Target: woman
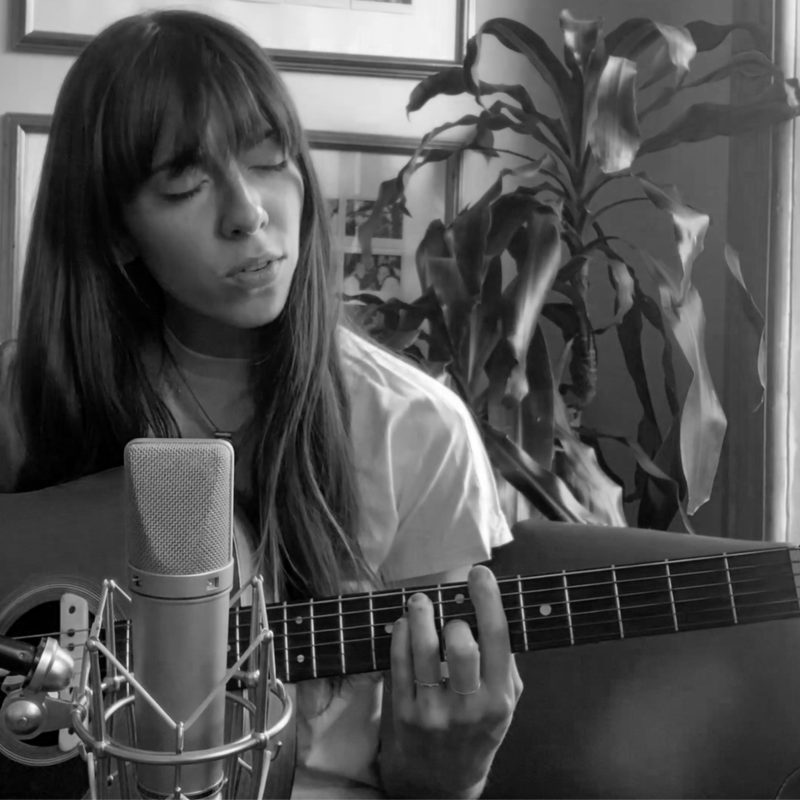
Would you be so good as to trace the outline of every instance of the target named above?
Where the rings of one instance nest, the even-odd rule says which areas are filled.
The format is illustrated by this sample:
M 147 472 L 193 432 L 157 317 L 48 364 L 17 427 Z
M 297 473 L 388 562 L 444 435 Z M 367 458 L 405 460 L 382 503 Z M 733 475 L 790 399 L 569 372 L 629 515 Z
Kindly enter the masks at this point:
M 2 349 L 1 487 L 26 492 L 121 464 L 124 443 L 139 436 L 228 437 L 237 449 L 237 497 L 255 529 L 254 567 L 273 577 L 274 591 L 281 597 L 317 597 L 369 586 L 426 585 L 468 577 L 479 620 L 480 648 L 465 622 L 450 622 L 444 633 L 449 681 L 441 680 L 439 646 L 431 603 L 423 593 L 413 594 L 392 635 L 391 689 L 382 712 L 380 675 L 298 687 L 298 766 L 295 795 L 332 795 L 478 796 L 521 691 L 496 583 L 488 569 L 471 567 L 509 537 L 480 439 L 465 407 L 446 388 L 341 325 L 337 269 L 329 255 L 326 213 L 294 106 L 273 66 L 255 42 L 234 27 L 212 17 L 185 11 L 164 11 L 125 18 L 100 33 L 77 59 L 58 95 L 25 266 L 19 339 Z

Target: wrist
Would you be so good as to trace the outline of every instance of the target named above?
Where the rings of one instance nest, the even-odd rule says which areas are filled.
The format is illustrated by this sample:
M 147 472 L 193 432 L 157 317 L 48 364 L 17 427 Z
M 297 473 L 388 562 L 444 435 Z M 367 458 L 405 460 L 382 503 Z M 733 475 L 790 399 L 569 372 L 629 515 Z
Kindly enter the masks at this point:
M 484 790 L 491 762 L 487 763 L 483 770 L 473 763 L 468 770 L 455 768 L 452 764 L 431 764 L 420 758 L 407 757 L 396 748 L 391 748 L 387 751 L 382 750 L 379 757 L 379 770 L 383 790 L 386 797 L 397 798 L 451 798 L 455 800 L 473 798 L 478 798 Z

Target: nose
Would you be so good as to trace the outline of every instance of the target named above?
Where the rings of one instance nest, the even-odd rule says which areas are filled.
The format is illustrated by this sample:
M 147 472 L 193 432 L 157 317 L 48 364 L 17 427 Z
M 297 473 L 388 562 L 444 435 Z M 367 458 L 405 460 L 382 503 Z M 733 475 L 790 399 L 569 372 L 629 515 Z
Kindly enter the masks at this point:
M 254 234 L 266 226 L 269 220 L 268 214 L 263 207 L 260 195 L 253 187 L 249 185 L 245 174 L 238 168 L 233 168 L 224 180 L 223 205 L 220 223 L 222 235 L 226 238 L 244 238 Z

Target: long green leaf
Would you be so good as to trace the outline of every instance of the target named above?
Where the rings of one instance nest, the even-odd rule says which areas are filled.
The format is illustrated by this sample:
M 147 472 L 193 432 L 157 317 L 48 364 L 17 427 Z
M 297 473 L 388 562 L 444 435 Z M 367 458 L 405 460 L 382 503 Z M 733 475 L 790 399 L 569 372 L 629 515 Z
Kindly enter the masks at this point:
M 639 150 L 640 155 L 665 149 L 684 142 L 695 142 L 702 141 L 718 136 L 729 136 L 765 128 L 791 119 L 800 114 L 800 105 L 793 105 L 780 101 L 771 101 L 732 105 L 713 103 L 700 103 L 690 106 L 686 112 L 660 132 L 643 141 Z
M 759 337 L 759 344 L 757 360 L 757 371 L 762 390 L 762 403 L 766 386 L 766 334 L 764 317 L 747 287 L 742 272 L 738 252 L 727 242 L 724 247 L 724 256 L 731 275 L 735 279 L 740 301 L 746 317 Z
M 572 82 L 568 71 L 554 54 L 545 40 L 524 24 L 512 19 L 502 18 L 493 18 L 483 23 L 473 38 L 477 41 L 484 35 L 492 35 L 505 46 L 523 55 L 538 72 L 550 88 L 558 104 L 562 118 L 574 132 L 574 117 L 580 98 L 576 87 Z M 477 84 L 477 70 L 479 58 L 479 50 L 476 46 L 472 51 L 468 48 L 464 63 L 464 70 L 472 76 L 472 80 Z
M 559 13 L 559 22 L 562 32 L 565 48 L 565 54 L 579 72 L 585 75 L 593 55 L 602 41 L 601 37 L 602 19 L 582 20 L 575 18 L 567 8 Z
M 527 498 L 549 519 L 574 522 L 589 523 L 596 521 L 591 513 L 584 508 L 561 479 L 535 462 L 528 454 L 506 436 L 500 433 L 484 422 L 480 427 L 487 450 L 493 464 L 500 472 L 504 478 Z
M 514 299 L 513 314 L 507 322 L 507 338 L 512 348 L 516 362 L 509 379 L 507 393 L 518 404 L 529 391 L 525 370 L 528 348 L 539 318 L 544 301 L 561 263 L 561 252 L 560 229 L 556 215 L 548 207 L 542 206 L 533 211 L 528 222 L 528 250 L 526 259 L 521 265 Z
M 541 325 L 537 325 L 528 350 L 526 362 L 526 373 L 529 391 L 520 403 L 520 444 L 537 462 L 546 468 L 551 469 L 555 445 L 554 400 L 556 389 L 547 344 Z
M 675 186 L 658 186 L 643 173 L 638 173 L 636 177 L 652 203 L 671 217 L 681 266 L 680 274 L 676 274 L 658 259 L 650 258 L 651 265 L 656 267 L 671 295 L 673 304 L 681 302 L 691 282 L 694 263 L 704 247 L 705 236 L 710 224 L 710 216 L 684 204 Z
M 635 158 L 641 141 L 636 112 L 636 97 L 635 90 L 636 66 L 634 62 L 625 58 L 609 57 L 598 84 L 597 93 L 597 112 L 588 134 L 588 143 L 601 171 L 608 174 L 617 173 L 628 169 Z
M 406 106 L 406 113 L 409 114 L 420 109 L 432 98 L 442 95 L 456 95 L 465 93 L 467 89 L 464 78 L 462 67 L 450 67 L 426 77 L 413 88 Z
M 676 298 L 668 282 L 663 280 L 661 268 L 655 268 L 654 272 L 659 282 L 662 311 L 692 371 L 692 378 L 682 408 L 680 424 L 680 452 L 688 490 L 687 504 L 688 514 L 694 514 L 709 498 L 717 469 L 727 422 L 713 384 L 705 352 L 705 317 L 700 296 L 693 284 L 688 285 L 680 299 Z
M 720 25 L 701 20 L 688 23 L 686 27 L 694 41 L 699 52 L 705 52 L 716 49 L 729 35 L 737 30 L 745 30 L 749 32 L 758 48 L 765 51 L 769 49 L 769 38 L 765 30 L 756 24 L 743 22 Z

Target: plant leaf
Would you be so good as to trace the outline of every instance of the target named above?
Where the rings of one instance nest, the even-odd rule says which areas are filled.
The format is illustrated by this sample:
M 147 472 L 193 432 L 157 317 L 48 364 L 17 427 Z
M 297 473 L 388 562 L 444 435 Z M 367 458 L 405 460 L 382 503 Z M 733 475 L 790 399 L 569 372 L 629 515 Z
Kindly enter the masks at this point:
M 651 257 L 650 262 L 661 274 L 662 279 L 668 287 L 674 303 L 680 303 L 691 282 L 693 266 L 696 259 L 703 250 L 706 233 L 710 224 L 710 216 L 700 212 L 683 203 L 675 186 L 660 186 L 651 181 L 644 173 L 639 173 L 635 176 L 639 181 L 647 196 L 655 206 L 671 216 L 682 269 L 678 277 L 659 260 Z
M 580 72 L 585 74 L 591 58 L 600 42 L 600 35 L 602 28 L 602 19 L 582 20 L 575 18 L 569 10 L 565 9 L 559 13 L 559 22 L 562 30 L 565 47 L 565 52 Z
M 694 88 L 709 83 L 727 79 L 735 75 L 740 75 L 752 79 L 764 78 L 770 76 L 783 80 L 783 71 L 774 64 L 767 56 L 760 52 L 751 50 L 735 54 L 727 63 L 706 73 L 693 81 L 684 83 L 682 89 Z
M 616 291 L 615 302 L 615 322 L 620 323 L 628 312 L 632 308 L 634 303 L 635 283 L 630 269 L 626 263 L 617 258 L 609 258 L 608 263 L 609 277 Z
M 735 279 L 740 299 L 745 315 L 759 337 L 759 344 L 757 360 L 757 370 L 760 384 L 762 388 L 762 403 L 766 389 L 766 334 L 764 317 L 746 286 L 742 273 L 739 256 L 735 249 L 729 243 L 724 244 L 724 256 L 730 272 Z
M 524 24 L 508 18 L 493 18 L 483 23 L 473 39 L 477 41 L 484 35 L 492 35 L 505 46 L 523 55 L 537 71 L 551 90 L 559 106 L 562 119 L 574 129 L 574 113 L 579 99 L 578 90 L 572 82 L 567 70 L 554 54 L 545 40 Z M 464 60 L 464 69 L 477 87 L 477 69 L 479 58 L 479 49 L 477 45 L 471 50 L 468 42 L 467 53 Z
M 689 283 L 678 304 L 667 282 L 659 279 L 659 287 L 662 297 L 662 311 L 692 371 L 693 375 L 682 408 L 680 422 L 680 451 L 687 487 L 687 511 L 692 515 L 708 500 L 716 473 L 727 423 L 713 384 L 705 353 L 705 319 L 701 298 L 695 287 Z
M 690 106 L 682 115 L 660 132 L 643 141 L 639 150 L 640 155 L 665 149 L 683 142 L 696 142 L 719 136 L 730 136 L 764 128 L 791 119 L 800 113 L 800 106 L 789 96 L 789 101 L 765 101 L 734 105 L 711 103 L 700 103 Z
M 729 34 L 737 30 L 747 30 L 751 35 L 758 49 L 768 51 L 770 43 L 764 29 L 756 24 L 741 22 L 732 24 L 720 25 L 701 20 L 688 23 L 686 27 L 694 41 L 699 52 L 704 52 L 712 50 L 719 46 Z
M 429 258 L 445 258 L 452 255 L 444 235 L 445 225 L 441 220 L 437 219 L 430 222 L 424 236 L 417 248 L 415 255 L 415 259 L 418 277 L 423 293 L 427 292 L 431 285 L 429 262 Z
M 484 422 L 480 426 L 488 453 L 493 464 L 504 478 L 536 506 L 548 519 L 587 523 L 595 521 L 592 514 L 580 504 L 563 481 L 551 472 L 538 464 L 523 450 L 506 436 L 500 433 Z
M 413 88 L 406 106 L 407 115 L 422 108 L 430 99 L 440 95 L 458 95 L 467 91 L 463 69 L 459 67 L 446 68 L 426 77 Z
M 634 62 L 623 58 L 609 57 L 598 84 L 597 95 L 597 114 L 588 133 L 589 139 L 588 143 L 600 169 L 605 173 L 617 173 L 629 168 L 636 156 L 641 139 L 637 121 L 635 88 L 636 66 Z
M 547 469 L 551 468 L 555 446 L 554 437 L 554 407 L 555 385 L 546 340 L 540 325 L 536 326 L 528 351 L 526 362 L 526 373 L 529 391 L 520 403 L 520 444 L 536 461 Z
M 554 414 L 556 435 L 559 444 L 555 458 L 555 472 L 564 480 L 583 507 L 587 508 L 595 520 L 602 524 L 616 526 L 626 526 L 627 522 L 623 508 L 623 494 L 622 487 L 611 479 L 600 467 L 595 450 L 580 440 L 568 421 L 568 410 L 560 395 L 556 392 Z
M 507 393 L 516 403 L 520 402 L 529 391 L 525 369 L 528 347 L 537 324 L 546 295 L 555 277 L 561 262 L 561 251 L 560 228 L 557 217 L 548 206 L 540 206 L 531 213 L 528 223 L 528 251 L 525 259 L 520 266 L 511 315 L 506 324 L 507 338 L 511 346 L 516 362 L 508 381 Z

